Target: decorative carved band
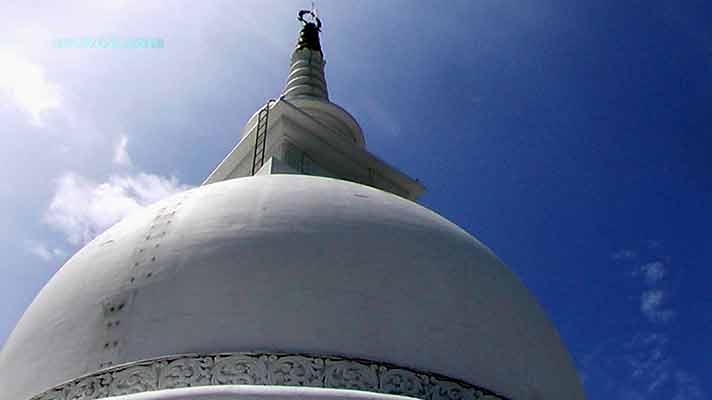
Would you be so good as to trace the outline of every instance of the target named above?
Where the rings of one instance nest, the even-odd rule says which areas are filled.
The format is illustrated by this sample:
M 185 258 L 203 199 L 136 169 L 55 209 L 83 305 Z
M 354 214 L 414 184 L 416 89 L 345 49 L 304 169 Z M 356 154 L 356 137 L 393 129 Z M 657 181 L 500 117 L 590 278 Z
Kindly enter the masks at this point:
M 32 400 L 86 400 L 165 389 L 212 385 L 268 385 L 301 386 L 342 389 L 350 389 L 407 396 L 427 400 L 505 400 L 491 391 L 464 382 L 438 375 L 371 361 L 348 359 L 337 357 L 293 354 L 245 353 L 223 353 L 200 355 L 192 354 L 167 357 L 130 363 L 107 369 L 73 380 L 32 398 Z

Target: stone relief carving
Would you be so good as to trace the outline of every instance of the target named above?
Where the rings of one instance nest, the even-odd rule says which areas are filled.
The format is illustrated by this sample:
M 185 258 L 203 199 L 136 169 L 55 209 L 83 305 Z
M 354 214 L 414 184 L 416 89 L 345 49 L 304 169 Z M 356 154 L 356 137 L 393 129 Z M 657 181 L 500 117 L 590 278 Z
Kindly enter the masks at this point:
M 376 391 L 378 387 L 377 365 L 371 366 L 357 362 L 348 360 L 336 360 L 338 361 L 326 360 L 325 387 L 336 388 L 361 390 Z
M 274 355 L 269 357 L 270 361 L 269 368 L 269 382 L 276 385 L 297 386 L 323 387 L 324 360 L 317 358 L 311 358 L 300 356 L 285 356 L 279 357 Z
M 419 398 L 425 398 L 427 394 L 426 389 L 427 376 L 423 375 L 419 375 L 411 371 L 395 368 L 387 368 L 382 366 L 379 368 L 380 376 L 380 391 L 385 393 L 392 394 L 402 395 Z
M 361 390 L 381 393 L 402 395 L 427 400 L 507 400 L 488 390 L 442 376 L 371 361 L 346 359 L 339 357 L 290 354 L 242 353 L 229 354 L 181 355 L 137 362 L 109 368 L 64 384 L 32 398 L 32 400 L 92 400 L 113 396 L 165 389 L 209 385 L 268 385 L 301 386 Z
M 234 356 L 222 357 L 218 356 L 215 361 L 215 365 L 212 378 L 212 384 L 253 385 L 267 384 L 266 380 L 267 370 L 264 356 L 253 357 L 246 355 L 232 355 Z
M 92 376 L 81 380 L 68 391 L 67 398 L 69 400 L 84 400 L 97 399 L 103 397 L 108 397 L 108 385 L 110 384 L 111 376 L 109 375 L 103 375 L 99 376 Z
M 123 395 L 151 391 L 157 389 L 157 375 L 155 365 L 142 366 L 128 367 L 120 370 L 114 374 L 109 387 L 109 395 Z
M 165 389 L 186 387 L 208 385 L 210 384 L 211 371 L 213 366 L 213 359 L 208 356 L 203 358 L 185 358 L 159 364 L 159 368 L 158 385 L 160 389 Z
M 440 380 L 432 377 L 431 382 L 432 386 L 431 400 L 463 400 L 476 399 L 474 388 L 466 387 L 455 382 Z

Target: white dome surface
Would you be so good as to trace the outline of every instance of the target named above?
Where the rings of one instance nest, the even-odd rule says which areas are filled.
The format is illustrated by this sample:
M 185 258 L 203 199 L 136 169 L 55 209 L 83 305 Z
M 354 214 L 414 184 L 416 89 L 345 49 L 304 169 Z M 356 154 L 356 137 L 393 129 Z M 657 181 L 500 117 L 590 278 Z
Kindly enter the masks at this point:
M 261 351 L 331 355 L 373 360 L 440 374 L 477 385 L 513 399 L 584 399 L 574 366 L 557 333 L 538 304 L 523 285 L 493 253 L 459 227 L 418 204 L 370 187 L 334 179 L 295 175 L 270 175 L 230 180 L 196 188 L 160 202 L 116 224 L 73 256 L 42 290 L 14 329 L 0 355 L 0 400 L 23 400 L 68 380 L 116 364 L 174 354 Z

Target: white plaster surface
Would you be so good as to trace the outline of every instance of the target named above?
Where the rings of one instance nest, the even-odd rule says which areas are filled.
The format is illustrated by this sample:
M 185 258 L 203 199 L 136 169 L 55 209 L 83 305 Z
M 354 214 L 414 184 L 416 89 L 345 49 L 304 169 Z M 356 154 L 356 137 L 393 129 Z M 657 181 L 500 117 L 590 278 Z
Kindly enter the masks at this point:
M 417 181 L 379 159 L 366 150 L 362 132 L 356 121 L 344 110 L 333 103 L 307 98 L 291 100 L 281 98 L 270 106 L 265 152 L 265 160 L 275 156 L 283 161 L 288 160 L 283 153 L 283 145 L 286 141 L 295 150 L 311 159 L 321 172 L 297 171 L 305 174 L 339 178 L 368 185 L 414 200 L 424 192 L 425 188 Z M 251 175 L 256 133 L 257 113 L 247 123 L 243 129 L 244 135 L 239 143 L 225 158 L 210 175 L 203 184 L 207 184 Z
M 22 400 L 63 382 L 110 365 L 172 354 L 209 352 L 264 351 L 336 355 L 380 361 L 441 374 L 485 387 L 513 399 L 584 399 L 581 387 L 570 357 L 542 309 L 515 276 L 487 248 L 457 226 L 416 203 L 367 186 L 333 179 L 296 175 L 269 175 L 229 180 L 200 187 L 162 201 L 120 222 L 75 254 L 41 291 L 8 339 L 0 355 L 0 400 Z
M 326 81 L 324 75 L 324 67 L 325 63 L 322 52 L 305 48 L 295 50 L 292 54 L 290 68 L 284 93 L 285 97 L 291 99 L 302 97 L 309 97 L 328 101 L 328 93 Z

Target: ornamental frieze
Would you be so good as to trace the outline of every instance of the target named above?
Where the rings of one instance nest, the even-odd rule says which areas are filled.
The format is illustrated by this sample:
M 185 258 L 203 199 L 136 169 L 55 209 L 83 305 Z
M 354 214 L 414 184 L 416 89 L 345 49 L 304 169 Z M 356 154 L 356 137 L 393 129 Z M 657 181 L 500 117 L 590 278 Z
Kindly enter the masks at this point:
M 32 398 L 32 400 L 89 400 L 166 389 L 214 385 L 263 385 L 300 386 L 339 389 L 348 389 L 407 396 L 425 400 L 507 400 L 486 389 L 438 375 L 371 361 L 347 359 L 339 357 L 290 354 L 247 353 L 223 353 L 203 355 L 181 355 L 137 362 L 116 366 L 73 380 Z

